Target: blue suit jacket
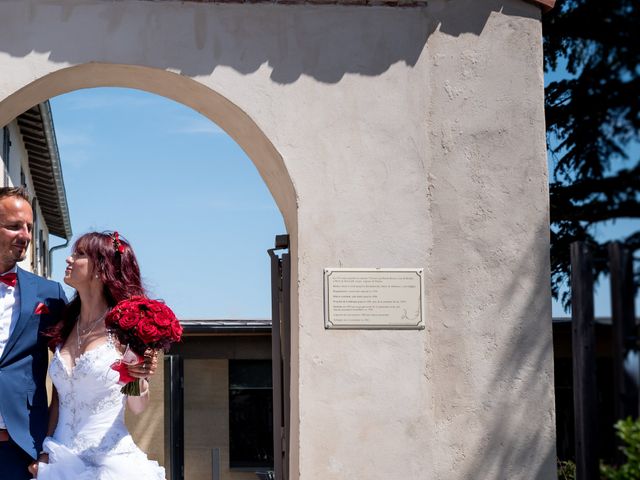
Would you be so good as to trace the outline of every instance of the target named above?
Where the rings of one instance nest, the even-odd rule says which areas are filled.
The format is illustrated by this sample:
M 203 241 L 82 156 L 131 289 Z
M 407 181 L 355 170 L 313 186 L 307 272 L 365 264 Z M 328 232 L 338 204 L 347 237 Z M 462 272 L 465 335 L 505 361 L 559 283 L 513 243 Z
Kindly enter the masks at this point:
M 23 449 L 35 459 L 41 449 L 43 440 L 46 435 L 48 420 L 48 408 L 45 382 L 48 363 L 47 338 L 42 335 L 43 331 L 56 323 L 66 302 L 66 297 L 59 283 L 42 278 L 18 268 L 17 275 L 20 297 L 20 315 L 0 358 L 0 411 L 12 439 Z M 41 302 L 48 307 L 49 313 L 36 314 L 35 310 Z

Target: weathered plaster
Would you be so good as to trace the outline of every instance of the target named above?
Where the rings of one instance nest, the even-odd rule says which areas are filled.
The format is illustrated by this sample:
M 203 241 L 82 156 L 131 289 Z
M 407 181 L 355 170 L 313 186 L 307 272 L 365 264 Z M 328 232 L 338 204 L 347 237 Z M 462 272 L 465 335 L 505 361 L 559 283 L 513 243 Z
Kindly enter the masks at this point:
M 540 8 L 522 1 L 433 0 L 428 7 L 405 9 L 332 6 L 232 5 L 125 1 L 118 2 L 49 0 L 0 3 L 0 69 L 11 74 L 0 75 L 0 124 L 48 96 L 87 86 L 115 85 L 139 88 L 170 97 L 199 110 L 231 134 L 256 164 L 283 213 L 293 243 L 292 420 L 292 479 L 555 479 L 555 458 L 548 246 L 548 201 L 544 131 Z M 328 331 L 323 328 L 322 271 L 323 267 L 426 267 L 427 327 L 425 331 Z

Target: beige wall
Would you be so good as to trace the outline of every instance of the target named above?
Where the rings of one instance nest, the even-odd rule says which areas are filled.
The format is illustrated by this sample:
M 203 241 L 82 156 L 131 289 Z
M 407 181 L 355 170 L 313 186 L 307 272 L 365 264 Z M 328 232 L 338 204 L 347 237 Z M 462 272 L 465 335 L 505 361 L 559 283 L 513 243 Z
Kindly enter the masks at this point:
M 434 0 L 422 8 L 197 4 L 189 2 L 11 1 L 0 4 L 0 125 L 47 97 L 82 87 L 105 85 L 135 87 L 164 95 L 197 109 L 224 128 L 252 158 L 281 209 L 292 243 L 292 478 L 333 480 L 361 478 L 410 479 L 555 479 L 554 409 L 548 247 L 548 201 L 544 123 L 540 10 L 521 0 Z M 425 331 L 326 331 L 323 326 L 322 269 L 336 267 L 425 267 L 426 327 Z
M 126 423 L 136 443 L 141 449 L 147 453 L 148 457 L 159 462 L 163 466 L 165 466 L 165 431 L 164 382 L 164 362 L 161 354 L 158 360 L 158 368 L 155 374 L 150 380 L 150 402 L 148 407 L 145 411 L 138 415 L 134 415 L 130 410 L 126 409 Z
M 228 360 L 188 359 L 184 361 L 185 393 L 185 479 L 210 480 L 212 476 L 212 449 L 219 448 L 220 462 L 220 480 L 257 480 L 255 473 L 233 471 L 229 470 L 229 409 Z

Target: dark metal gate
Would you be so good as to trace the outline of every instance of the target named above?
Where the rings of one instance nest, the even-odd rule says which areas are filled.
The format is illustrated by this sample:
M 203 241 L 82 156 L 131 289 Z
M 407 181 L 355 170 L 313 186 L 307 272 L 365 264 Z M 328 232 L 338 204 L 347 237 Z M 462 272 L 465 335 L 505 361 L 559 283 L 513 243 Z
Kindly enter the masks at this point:
M 274 467 L 275 480 L 287 480 L 289 476 L 288 468 L 289 464 L 290 400 L 290 354 L 291 350 L 290 337 L 290 270 L 289 235 L 277 235 L 275 241 L 275 247 L 268 250 L 271 261 L 272 307 L 272 371 L 273 393 L 273 421 Z M 288 250 L 279 254 L 276 251 Z
M 182 356 L 178 354 L 167 354 L 164 358 L 165 384 L 165 412 L 167 412 L 165 419 L 166 424 L 165 427 L 168 432 L 168 444 L 166 444 L 166 458 L 168 461 L 169 470 L 168 480 L 184 480 L 184 369 Z

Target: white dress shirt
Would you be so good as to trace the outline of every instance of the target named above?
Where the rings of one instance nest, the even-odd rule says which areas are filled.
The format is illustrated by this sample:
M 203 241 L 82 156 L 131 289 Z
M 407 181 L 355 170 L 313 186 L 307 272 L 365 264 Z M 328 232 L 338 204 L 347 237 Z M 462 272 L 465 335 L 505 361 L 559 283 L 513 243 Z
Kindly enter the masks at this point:
M 15 288 L 9 286 L 0 281 L 0 356 L 1 356 L 11 334 L 14 330 L 20 314 L 20 297 L 18 283 Z M 6 425 L 0 411 L 0 429 L 6 429 Z M 8 273 L 12 272 L 17 273 L 17 265 L 10 270 L 4 273 Z

